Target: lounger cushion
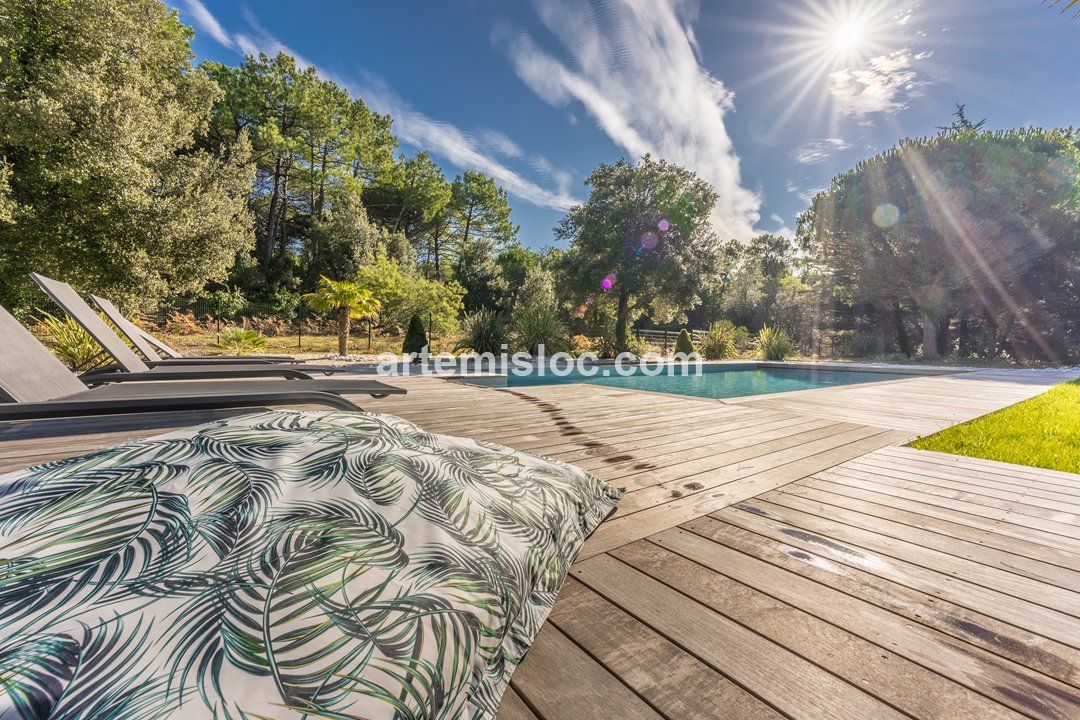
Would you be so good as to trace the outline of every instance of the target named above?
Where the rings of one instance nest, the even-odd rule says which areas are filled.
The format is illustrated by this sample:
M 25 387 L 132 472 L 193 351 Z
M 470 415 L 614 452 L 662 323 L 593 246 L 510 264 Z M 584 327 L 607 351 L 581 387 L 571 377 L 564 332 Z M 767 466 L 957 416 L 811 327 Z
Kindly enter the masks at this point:
M 432 435 L 395 416 L 367 413 L 276 411 L 240 416 L 0 477 L 0 666 L 6 668 L 0 703 L 1 717 L 250 718 L 493 718 L 509 678 L 540 628 L 582 544 L 622 495 L 573 466 L 469 439 Z

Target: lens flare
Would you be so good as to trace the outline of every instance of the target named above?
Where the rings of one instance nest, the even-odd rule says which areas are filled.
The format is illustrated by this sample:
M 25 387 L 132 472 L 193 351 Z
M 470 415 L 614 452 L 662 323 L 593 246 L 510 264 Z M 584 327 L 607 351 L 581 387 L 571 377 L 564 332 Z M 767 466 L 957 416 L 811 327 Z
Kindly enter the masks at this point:
M 665 232 L 669 230 L 670 226 L 670 222 L 666 219 L 662 219 L 658 222 L 657 227 L 661 232 Z
M 873 212 L 872 219 L 875 225 L 881 228 L 888 228 L 894 226 L 900 219 L 900 211 L 898 207 L 889 203 L 885 203 L 877 206 Z
M 651 231 L 647 231 L 640 237 L 640 248 L 647 250 L 651 250 L 655 248 L 660 240 L 657 234 Z
M 616 281 L 616 275 L 613 273 L 604 277 L 601 283 L 601 287 L 605 292 L 611 290 L 614 285 Z

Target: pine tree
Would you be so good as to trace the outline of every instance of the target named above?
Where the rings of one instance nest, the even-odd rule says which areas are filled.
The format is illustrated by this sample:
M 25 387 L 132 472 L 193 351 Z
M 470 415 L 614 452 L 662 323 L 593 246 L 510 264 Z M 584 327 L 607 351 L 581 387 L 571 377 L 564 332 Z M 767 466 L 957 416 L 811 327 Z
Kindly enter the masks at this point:
M 403 354 L 420 354 L 428 345 L 428 339 L 425 330 L 424 325 L 419 313 L 415 313 L 411 316 L 403 345 Z

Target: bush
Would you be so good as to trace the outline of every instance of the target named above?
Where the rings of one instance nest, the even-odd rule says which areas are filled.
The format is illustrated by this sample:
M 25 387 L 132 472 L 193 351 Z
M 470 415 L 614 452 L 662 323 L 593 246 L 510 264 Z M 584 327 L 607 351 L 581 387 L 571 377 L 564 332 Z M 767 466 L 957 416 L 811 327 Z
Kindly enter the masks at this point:
M 165 332 L 174 335 L 194 335 L 202 333 L 203 329 L 196 318 L 190 311 L 182 313 L 177 311 L 172 311 L 169 315 L 164 325 Z
M 540 345 L 544 346 L 547 355 L 566 350 L 569 346 L 565 339 L 566 329 L 557 317 L 553 308 L 542 305 L 525 306 L 515 312 L 513 326 L 516 347 L 525 352 L 535 355 Z
M 734 325 L 729 322 L 717 322 L 711 326 L 700 344 L 699 350 L 706 360 L 723 360 L 737 356 L 739 349 L 736 342 L 738 334 Z
M 572 337 L 570 341 L 571 351 L 574 355 L 579 355 L 587 351 L 592 351 L 593 347 L 593 343 L 587 336 L 578 334 Z
M 503 316 L 499 313 L 482 309 L 466 318 L 464 324 L 464 336 L 455 346 L 455 351 L 468 350 L 481 354 L 490 353 L 497 356 L 503 352 L 503 346 L 508 344 L 508 333 Z
M 428 348 L 428 340 L 422 319 L 418 313 L 414 313 L 410 318 L 402 349 L 403 354 L 407 355 L 411 353 L 420 354 L 426 346 Z
M 627 352 L 628 352 L 640 358 L 642 356 L 657 349 L 646 340 L 637 336 L 631 335 L 627 341 Z
M 220 332 L 220 340 L 214 345 L 219 348 L 225 349 L 240 355 L 255 351 L 265 349 L 267 340 L 258 330 L 233 327 L 224 329 Z
M 792 339 L 786 332 L 780 329 L 763 326 L 757 337 L 758 348 L 765 360 L 776 361 L 782 361 L 793 352 L 794 346 Z
M 284 319 L 274 316 L 268 316 L 266 317 L 254 317 L 246 318 L 245 322 L 263 335 L 273 337 L 289 335 L 292 331 L 289 325 Z
M 677 354 L 689 355 L 695 353 L 695 348 L 690 334 L 684 327 L 680 332 L 675 342 L 674 351 Z
M 74 320 L 66 315 L 63 320 L 43 311 L 40 318 L 41 330 L 46 334 L 45 343 L 53 352 L 58 357 L 74 372 L 84 372 L 106 364 L 107 357 L 96 341 Z

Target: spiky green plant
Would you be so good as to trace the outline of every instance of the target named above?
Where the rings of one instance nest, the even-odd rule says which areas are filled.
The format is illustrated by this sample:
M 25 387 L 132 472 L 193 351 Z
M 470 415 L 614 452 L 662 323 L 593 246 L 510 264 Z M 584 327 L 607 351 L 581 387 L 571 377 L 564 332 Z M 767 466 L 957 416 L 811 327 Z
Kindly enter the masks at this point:
M 774 361 L 782 361 L 794 351 L 794 344 L 791 338 L 784 330 L 773 327 L 763 326 L 759 332 L 757 338 L 758 349 L 765 360 Z
M 569 344 L 566 338 L 566 329 L 555 313 L 554 309 L 543 305 L 533 305 L 515 311 L 513 322 L 515 346 L 526 353 L 537 354 L 539 346 L 543 345 L 547 355 L 568 349 Z
M 214 346 L 223 349 L 228 350 L 236 354 L 241 355 L 265 349 L 267 342 L 266 337 L 257 330 L 235 327 L 221 330 L 219 341 Z
M 468 350 L 481 354 L 488 353 L 499 356 L 503 351 L 503 346 L 508 345 L 509 337 L 504 317 L 500 313 L 484 309 L 466 317 L 464 324 L 464 337 L 455 345 L 455 351 Z
M 735 326 L 729 322 L 716 322 L 710 327 L 700 344 L 699 350 L 706 360 L 719 360 L 728 359 L 736 356 L 738 352 L 736 332 Z
M 42 310 L 39 314 L 39 323 L 46 335 L 44 339 L 45 343 L 59 359 L 75 372 L 84 372 L 106 364 L 107 357 L 100 345 L 73 319 L 67 315 L 62 319 Z

